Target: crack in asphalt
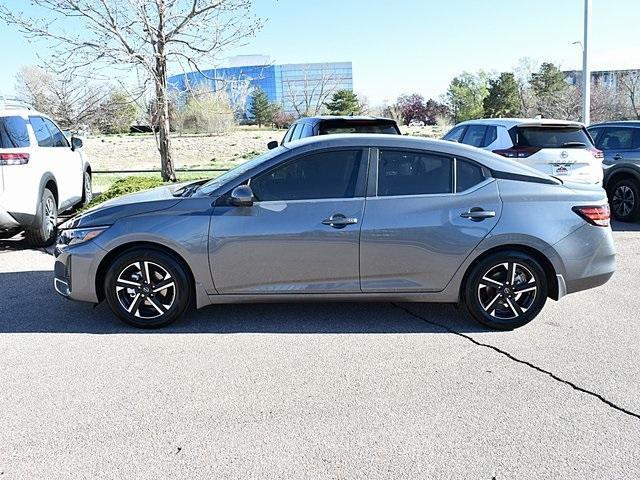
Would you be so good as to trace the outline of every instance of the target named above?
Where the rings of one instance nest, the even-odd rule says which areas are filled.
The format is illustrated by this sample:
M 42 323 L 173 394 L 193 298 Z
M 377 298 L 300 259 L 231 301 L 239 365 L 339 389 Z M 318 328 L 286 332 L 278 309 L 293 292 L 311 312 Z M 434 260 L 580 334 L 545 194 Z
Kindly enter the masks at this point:
M 490 349 L 515 362 L 526 366 L 536 371 L 544 374 L 550 377 L 554 380 L 566 385 L 577 391 L 593 397 L 613 409 L 624 414 L 634 418 L 640 421 L 640 413 L 633 412 L 612 402 L 600 394 L 579 386 L 568 380 L 564 379 L 553 373 L 525 360 L 518 358 L 506 351 L 492 345 L 481 342 L 466 334 L 457 331 L 443 324 L 428 319 L 414 312 L 407 308 L 395 303 L 391 304 L 402 310 L 413 317 L 423 321 L 469 341 L 478 346 Z

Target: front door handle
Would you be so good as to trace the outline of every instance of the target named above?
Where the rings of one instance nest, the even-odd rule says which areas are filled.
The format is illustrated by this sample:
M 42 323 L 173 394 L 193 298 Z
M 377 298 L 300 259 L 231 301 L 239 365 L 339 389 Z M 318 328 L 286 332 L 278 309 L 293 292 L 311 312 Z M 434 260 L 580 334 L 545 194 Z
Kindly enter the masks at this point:
M 466 218 L 475 221 L 481 221 L 488 218 L 492 218 L 496 216 L 496 212 L 489 210 L 485 210 L 479 207 L 474 207 L 465 212 L 463 212 L 459 215 L 463 218 Z
M 623 159 L 623 156 L 622 155 L 618 153 L 619 154 L 614 155 L 613 158 L 615 160 L 619 160 Z
M 336 228 L 343 228 L 348 225 L 357 224 L 358 220 L 357 218 L 347 217 L 341 214 L 335 214 L 330 217 L 322 221 L 322 224 L 330 226 Z

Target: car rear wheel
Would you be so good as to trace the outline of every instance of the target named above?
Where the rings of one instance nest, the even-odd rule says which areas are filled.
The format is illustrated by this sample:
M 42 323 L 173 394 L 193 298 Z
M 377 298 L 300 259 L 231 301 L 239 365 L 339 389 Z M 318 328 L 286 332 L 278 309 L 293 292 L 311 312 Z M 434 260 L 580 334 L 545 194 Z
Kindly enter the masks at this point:
M 32 228 L 26 230 L 25 235 L 26 241 L 31 245 L 35 247 L 42 247 L 50 245 L 55 241 L 56 236 L 58 209 L 55 197 L 51 191 L 45 188 L 42 195 L 35 222 L 37 224 Z
M 126 252 L 117 257 L 108 268 L 105 279 L 105 296 L 112 311 L 125 322 L 139 328 L 157 328 L 165 326 L 180 318 L 190 304 L 191 290 L 188 275 L 182 264 L 164 252 L 146 249 L 135 249 Z
M 624 222 L 633 222 L 640 219 L 640 183 L 636 180 L 632 178 L 626 178 L 618 181 L 609 189 L 608 194 L 612 213 L 615 219 Z
M 83 193 L 82 198 L 81 205 L 84 206 L 88 205 L 93 199 L 92 188 L 92 177 L 91 173 L 87 170 L 84 174 L 83 179 Z
M 522 252 L 510 251 L 491 254 L 474 266 L 469 275 L 465 287 L 464 297 L 467 308 L 472 316 L 482 324 L 493 329 L 510 330 L 523 326 L 533 320 L 540 312 L 546 302 L 548 287 L 545 273 L 539 263 L 531 256 Z

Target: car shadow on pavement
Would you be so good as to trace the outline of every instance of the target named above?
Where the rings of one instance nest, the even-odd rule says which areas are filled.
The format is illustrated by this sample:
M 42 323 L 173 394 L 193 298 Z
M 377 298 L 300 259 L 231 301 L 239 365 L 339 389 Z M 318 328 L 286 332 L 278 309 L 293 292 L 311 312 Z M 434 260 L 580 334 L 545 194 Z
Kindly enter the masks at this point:
M 477 332 L 488 331 L 472 320 L 464 311 L 449 304 L 402 304 L 421 318 L 415 317 L 392 303 L 302 303 L 214 305 L 195 311 L 189 311 L 181 320 L 166 328 L 155 330 L 142 330 L 127 326 L 114 316 L 105 302 L 97 306 L 85 303 L 69 301 L 59 296 L 52 288 L 52 271 L 25 271 L 21 272 L 0 273 L 0 284 L 2 291 L 0 298 L 0 333 L 23 333 L 158 334 L 201 334 L 206 333 L 221 334 L 244 333 L 313 334 L 446 333 L 445 329 L 429 323 L 430 321 L 445 325 L 459 332 Z

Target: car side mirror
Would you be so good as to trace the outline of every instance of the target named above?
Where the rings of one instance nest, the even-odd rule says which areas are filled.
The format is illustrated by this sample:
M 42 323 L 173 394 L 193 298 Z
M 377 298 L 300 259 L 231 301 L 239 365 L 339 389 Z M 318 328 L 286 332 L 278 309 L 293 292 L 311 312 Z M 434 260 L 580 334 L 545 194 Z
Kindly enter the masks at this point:
M 230 199 L 230 203 L 235 206 L 248 207 L 252 206 L 254 202 L 254 196 L 251 188 L 247 185 L 240 185 L 233 189 L 231 193 Z
M 277 148 L 279 145 L 279 143 L 277 141 L 273 140 L 268 142 L 267 147 L 270 150 Z
M 72 136 L 71 139 L 71 150 L 74 151 L 83 147 L 83 142 L 81 138 L 74 136 Z

